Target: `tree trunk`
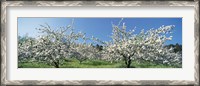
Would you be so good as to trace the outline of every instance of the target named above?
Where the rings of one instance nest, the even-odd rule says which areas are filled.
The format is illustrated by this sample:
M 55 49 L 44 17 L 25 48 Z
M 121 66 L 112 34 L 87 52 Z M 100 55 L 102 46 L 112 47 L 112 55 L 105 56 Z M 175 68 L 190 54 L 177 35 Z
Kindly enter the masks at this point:
M 59 61 L 57 62 L 54 61 L 53 64 L 54 62 L 54 67 L 59 68 Z
M 129 56 L 126 60 L 125 58 L 125 63 L 127 68 L 130 68 L 131 66 L 131 58 Z
M 127 63 L 127 68 L 130 68 L 131 66 L 131 59 L 129 59 Z
M 83 63 L 81 62 L 83 61 L 79 61 L 79 64 Z

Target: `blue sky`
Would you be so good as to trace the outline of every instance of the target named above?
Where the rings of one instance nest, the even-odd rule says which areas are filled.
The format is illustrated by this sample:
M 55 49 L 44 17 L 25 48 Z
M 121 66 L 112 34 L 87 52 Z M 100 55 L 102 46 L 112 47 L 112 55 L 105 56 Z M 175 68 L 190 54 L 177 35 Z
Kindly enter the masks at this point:
M 112 29 L 112 23 L 114 24 L 118 24 L 118 22 L 122 19 L 120 18 L 65 18 L 61 17 L 55 18 L 33 18 L 29 17 L 29 18 L 20 17 L 19 19 L 18 17 L 18 34 L 19 36 L 23 36 L 26 34 L 28 34 L 28 36 L 35 37 L 37 37 L 39 34 L 37 30 L 34 28 L 40 28 L 40 25 L 47 23 L 53 28 L 56 28 L 66 26 L 70 24 L 71 24 L 72 19 L 74 19 L 74 27 L 76 32 L 80 31 L 86 33 L 87 38 L 88 37 L 92 37 L 93 36 L 100 39 L 101 40 L 107 41 L 111 40 L 110 35 L 111 37 Z M 136 27 L 136 33 L 140 32 L 142 30 L 140 29 L 148 30 L 152 28 L 156 29 L 163 25 L 175 25 L 175 27 L 172 34 L 173 38 L 171 41 L 167 41 L 166 44 L 175 44 L 177 43 L 182 44 L 182 18 L 124 18 L 122 22 L 125 22 L 128 30 L 128 31 L 135 28 L 133 27 Z

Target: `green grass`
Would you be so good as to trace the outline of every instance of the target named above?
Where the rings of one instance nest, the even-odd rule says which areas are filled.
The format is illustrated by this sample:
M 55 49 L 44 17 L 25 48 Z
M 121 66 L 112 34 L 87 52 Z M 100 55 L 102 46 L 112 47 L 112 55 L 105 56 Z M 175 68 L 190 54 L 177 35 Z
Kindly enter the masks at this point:
M 18 68 L 53 68 L 55 67 L 44 63 L 38 62 L 24 62 L 22 63 L 18 63 Z
M 114 62 L 112 63 L 107 61 L 97 60 L 88 60 L 84 61 L 81 63 L 79 63 L 79 61 L 75 59 L 66 59 L 63 64 L 60 65 L 60 68 L 126 68 L 126 67 L 123 61 L 118 62 Z M 150 62 L 147 61 L 145 62 L 140 63 L 136 61 L 133 61 L 131 65 L 131 68 L 181 68 L 181 66 L 170 66 L 161 64 L 157 64 Z M 18 64 L 18 68 L 54 68 L 54 66 L 49 65 L 44 62 L 23 62 Z

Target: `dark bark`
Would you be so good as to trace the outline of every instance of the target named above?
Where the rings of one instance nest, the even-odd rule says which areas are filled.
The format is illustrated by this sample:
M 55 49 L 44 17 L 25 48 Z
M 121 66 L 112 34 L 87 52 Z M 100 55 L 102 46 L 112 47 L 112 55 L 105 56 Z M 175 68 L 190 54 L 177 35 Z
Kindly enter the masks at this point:
M 54 63 L 54 67 L 59 68 L 59 61 L 55 62 L 57 61 L 52 62 Z
M 124 57 L 124 60 L 127 68 L 130 68 L 131 66 L 131 58 L 130 57 L 126 58 L 128 57 Z
M 125 62 L 127 68 L 130 68 L 131 66 L 131 56 L 127 57 L 125 56 L 127 55 L 123 55 Z
M 79 63 L 81 64 L 82 62 L 80 59 Z
M 123 58 L 125 62 L 127 68 L 130 68 L 131 66 L 131 61 L 132 63 L 131 57 L 135 55 L 134 54 L 133 52 L 129 57 L 122 53 L 121 53 L 117 50 L 118 53 L 123 56 Z
M 127 68 L 130 68 L 131 66 L 131 59 L 128 59 L 127 66 Z

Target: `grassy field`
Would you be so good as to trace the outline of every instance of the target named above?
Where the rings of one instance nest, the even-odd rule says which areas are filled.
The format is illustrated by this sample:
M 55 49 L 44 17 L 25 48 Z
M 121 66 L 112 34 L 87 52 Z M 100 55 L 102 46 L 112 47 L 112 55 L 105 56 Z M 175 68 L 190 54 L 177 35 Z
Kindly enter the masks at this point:
M 60 68 L 126 68 L 125 63 L 121 61 L 122 62 L 113 62 L 113 63 L 105 61 L 99 60 L 88 60 L 84 61 L 81 63 L 79 63 L 79 61 L 75 59 L 70 59 L 66 60 L 63 64 L 60 64 Z M 159 65 L 151 62 L 145 62 L 139 63 L 135 61 L 133 61 L 131 65 L 131 68 L 181 68 L 181 66 L 171 66 L 160 64 Z M 54 68 L 54 66 L 49 65 L 44 62 L 24 62 L 22 63 L 18 63 L 18 68 Z

